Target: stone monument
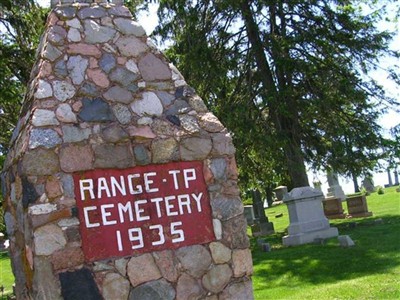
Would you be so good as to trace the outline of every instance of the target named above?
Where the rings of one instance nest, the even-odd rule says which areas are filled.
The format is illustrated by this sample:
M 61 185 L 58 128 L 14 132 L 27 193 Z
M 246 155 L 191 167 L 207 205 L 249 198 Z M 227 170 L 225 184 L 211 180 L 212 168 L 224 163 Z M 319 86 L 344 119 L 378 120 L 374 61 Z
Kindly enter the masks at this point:
M 45 31 L 42 38 L 19 120 L 14 132 L 2 175 L 2 189 L 4 197 L 5 220 L 10 241 L 10 253 L 16 281 L 17 299 L 185 299 L 193 298 L 224 299 L 252 299 L 252 262 L 243 209 L 237 184 L 238 179 L 233 146 L 229 133 L 214 115 L 208 111 L 203 101 L 185 81 L 179 72 L 151 42 L 140 25 L 134 21 L 128 9 L 119 3 L 77 3 L 52 1 L 55 6 L 49 15 Z
M 311 243 L 317 239 L 324 239 L 338 236 L 338 230 L 334 227 L 330 227 L 328 220 L 324 214 L 322 205 L 323 195 L 321 191 L 308 187 L 302 187 L 298 188 L 295 188 L 285 196 L 283 200 L 288 209 L 290 223 L 288 229 L 288 235 L 283 237 L 283 245 L 290 246 Z
M 323 208 L 325 216 L 329 219 L 342 219 L 346 218 L 346 214 L 344 213 L 342 201 L 341 199 L 333 197 L 328 197 L 323 199 Z
M 372 216 L 372 212 L 368 212 L 368 207 L 366 197 L 365 195 L 354 195 L 346 199 L 349 217 L 368 217 Z
M 375 190 L 375 189 L 372 176 L 366 176 L 363 181 L 362 183 L 362 187 L 364 187 L 367 192 L 370 193 L 374 192 Z
M 327 197 L 335 197 L 341 199 L 341 201 L 344 201 L 346 198 L 346 196 L 343 190 L 338 181 L 338 178 L 337 173 L 329 170 L 327 172 L 327 178 L 329 187 L 328 190 Z
M 275 201 L 282 201 L 284 197 L 288 192 L 288 190 L 286 186 L 280 186 L 276 187 L 273 191 L 275 192 L 275 194 L 277 200 Z
M 263 236 L 272 234 L 275 232 L 274 229 L 273 223 L 269 221 L 265 213 L 264 207 L 260 191 L 256 189 L 252 192 L 253 200 L 253 208 L 255 212 L 256 217 L 255 222 L 251 227 L 252 235 L 257 237 L 258 236 Z

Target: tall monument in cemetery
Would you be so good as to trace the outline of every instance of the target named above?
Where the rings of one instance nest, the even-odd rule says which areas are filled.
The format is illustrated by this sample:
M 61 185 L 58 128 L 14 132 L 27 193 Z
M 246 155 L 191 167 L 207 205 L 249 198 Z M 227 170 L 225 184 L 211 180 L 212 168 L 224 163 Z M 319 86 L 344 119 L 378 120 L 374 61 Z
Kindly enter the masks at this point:
M 18 299 L 236 299 L 252 299 L 252 262 L 242 204 L 239 194 L 233 144 L 229 133 L 214 115 L 208 111 L 202 100 L 187 84 L 182 76 L 150 42 L 141 26 L 135 22 L 127 8 L 117 3 L 73 3 L 68 0 L 54 6 L 48 18 L 19 120 L 13 135 L 10 149 L 2 175 L 5 217 Z

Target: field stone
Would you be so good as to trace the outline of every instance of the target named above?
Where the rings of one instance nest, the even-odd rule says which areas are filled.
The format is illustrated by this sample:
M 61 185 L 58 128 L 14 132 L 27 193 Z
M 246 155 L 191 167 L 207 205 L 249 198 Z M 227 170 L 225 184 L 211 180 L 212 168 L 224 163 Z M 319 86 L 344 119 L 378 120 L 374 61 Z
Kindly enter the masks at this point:
M 153 155 L 153 163 L 160 163 L 172 161 L 172 160 L 176 159 L 178 149 L 176 140 L 173 138 L 168 138 L 166 139 L 162 139 L 154 140 L 152 143 L 151 147 L 151 151 Z
M 96 168 L 117 168 L 121 169 L 131 167 L 133 164 L 133 157 L 131 153 L 130 148 L 128 144 L 112 145 L 114 144 L 102 144 L 94 146 L 95 157 L 94 166 Z
M 200 278 L 208 269 L 212 261 L 210 253 L 203 246 L 199 245 L 189 246 L 180 248 L 176 250 L 176 255 L 178 259 L 181 263 L 183 268 L 187 273 L 196 278 Z
M 175 299 L 175 294 L 176 296 L 175 290 L 172 285 L 164 279 L 159 280 L 147 282 L 133 289 L 130 294 L 128 300 L 138 300 L 136 299 L 145 300 L 171 300 Z
M 59 121 L 66 123 L 76 123 L 77 121 L 76 115 L 74 114 L 70 105 L 65 103 L 61 103 L 56 110 L 56 116 Z
M 96 22 L 92 20 L 85 20 L 84 23 L 84 27 L 85 41 L 90 44 L 94 44 L 103 43 L 110 41 L 114 36 L 116 32 L 116 30 L 112 28 L 105 26 L 100 25 Z
M 243 282 L 241 282 L 233 283 L 227 286 L 219 296 L 219 300 L 243 299 L 250 300 L 254 299 L 253 292 L 252 284 L 251 280 L 247 280 Z
M 231 260 L 232 256 L 232 251 L 227 247 L 221 243 L 219 242 L 213 242 L 209 245 L 213 261 L 217 264 L 221 264 L 226 263 Z
M 128 298 L 130 289 L 130 285 L 129 281 L 122 276 L 116 273 L 107 273 L 102 283 L 102 296 L 103 296 L 105 300 L 126 299 Z
M 127 86 L 132 83 L 136 80 L 138 76 L 134 73 L 123 67 L 118 67 L 114 69 L 113 69 L 109 76 L 110 80 L 119 84 L 126 87 Z
M 122 104 L 117 104 L 112 107 L 115 116 L 120 123 L 125 125 L 130 123 L 132 116 L 130 111 L 128 107 Z
M 177 299 L 200 299 L 205 293 L 204 289 L 200 285 L 198 280 L 185 273 L 183 273 L 179 278 L 176 288 L 176 290 L 177 296 L 176 294 Z
M 224 127 L 217 117 L 215 116 L 210 112 L 208 112 L 200 117 L 199 123 L 201 127 L 205 130 L 209 132 L 214 132 L 212 133 L 220 132 L 225 129 L 224 128 Z
M 63 299 L 61 296 L 61 291 L 56 279 L 53 274 L 53 269 L 50 260 L 44 257 L 36 256 L 34 260 L 34 268 L 35 272 L 33 272 L 33 284 L 35 287 L 34 293 L 33 295 L 34 299 L 50 299 L 59 300 Z
M 212 143 L 210 139 L 206 137 L 190 137 L 182 140 L 180 146 L 181 157 L 183 161 L 199 160 L 203 160 L 208 157 L 208 156 L 211 151 L 212 147 Z
M 47 148 L 52 148 L 60 144 L 61 144 L 62 141 L 60 137 L 56 131 L 52 129 L 40 129 L 34 128 L 31 132 L 30 138 L 29 141 L 29 148 L 33 149 L 41 146 Z
M 67 100 L 72 98 L 75 94 L 76 91 L 74 86 L 71 84 L 65 81 L 54 81 L 53 83 L 54 95 L 59 101 L 63 102 Z
M 243 214 L 244 209 L 240 198 L 238 197 L 228 196 L 222 195 L 218 195 L 218 196 L 212 199 L 211 200 L 211 204 L 213 215 L 213 216 L 218 218 L 222 220 L 227 220 L 240 215 Z
M 115 267 L 120 274 L 125 277 L 127 272 L 127 267 L 128 259 L 124 258 L 116 259 L 114 263 Z
M 35 255 L 50 255 L 56 251 L 62 249 L 66 244 L 66 240 L 64 236 L 63 232 L 61 228 L 53 224 L 49 224 L 38 228 L 34 232 Z
M 63 19 L 68 19 L 74 17 L 76 14 L 76 7 L 66 6 L 62 7 L 57 7 L 55 8 L 55 12 L 57 15 L 58 16 Z
M 77 42 L 81 41 L 81 35 L 79 30 L 75 28 L 70 28 L 68 31 L 68 32 L 67 36 L 69 41 L 72 42 Z
M 36 176 L 45 175 L 51 175 L 57 173 L 60 169 L 59 159 L 56 153 L 52 150 L 39 148 L 28 152 L 24 155 L 22 162 L 22 172 L 27 175 L 32 175 Z
M 129 136 L 119 125 L 115 124 L 112 124 L 102 129 L 102 131 L 103 139 L 107 142 L 115 143 L 124 140 L 126 140 Z
M 121 36 L 116 42 L 115 44 L 122 55 L 126 57 L 136 57 L 145 52 L 148 50 L 148 46 L 139 39 L 135 37 L 131 36 Z
M 149 81 L 166 80 L 171 79 L 172 75 L 168 65 L 161 60 L 152 53 L 149 53 L 142 58 L 141 58 L 138 64 L 138 67 L 141 73 L 142 77 L 145 81 Z
M 88 7 L 80 10 L 79 9 L 78 15 L 79 19 L 96 18 L 101 18 L 105 16 L 106 16 L 106 12 L 103 8 L 99 7 Z
M 217 156 L 222 155 L 232 155 L 235 153 L 235 149 L 233 145 L 232 139 L 229 133 L 216 133 L 212 135 L 213 148 L 212 153 L 212 154 Z
M 58 125 L 59 123 L 57 120 L 54 112 L 50 110 L 42 109 L 36 109 L 34 112 L 32 119 L 32 124 L 37 127 L 48 126 L 54 125 Z
M 203 276 L 202 281 L 204 287 L 208 290 L 214 293 L 218 293 L 224 289 L 224 288 L 229 282 L 232 276 L 232 271 L 228 265 L 226 264 L 221 264 L 223 265 L 218 265 L 214 266 Z
M 66 61 L 62 60 L 60 60 L 55 64 L 54 69 L 54 74 L 57 76 L 62 77 L 66 77 L 68 74 L 67 65 Z
M 53 95 L 53 91 L 50 83 L 44 80 L 40 79 L 38 81 L 38 85 L 37 90 L 34 95 L 37 99 L 41 99 L 50 97 Z
M 82 96 L 90 96 L 94 97 L 99 95 L 99 90 L 97 86 L 93 83 L 89 82 L 84 82 L 81 86 L 79 90 L 78 89 L 78 94 Z
M 145 165 L 150 163 L 150 154 L 146 147 L 142 145 L 138 145 L 134 147 L 133 152 L 134 152 L 135 160 L 138 165 Z
M 232 254 L 232 258 L 233 276 L 236 277 L 249 276 L 253 273 L 253 269 L 252 258 L 251 253 L 249 249 L 235 249 Z
M 196 117 L 188 115 L 180 115 L 179 117 L 180 123 L 183 129 L 192 134 L 196 133 L 200 131 L 200 128 Z
M 144 92 L 141 99 L 135 101 L 131 104 L 131 108 L 134 113 L 135 113 L 139 116 L 160 116 L 163 112 L 163 107 L 160 100 L 155 93 L 151 92 Z
M 135 287 L 143 283 L 153 280 L 157 280 L 162 276 L 154 260 L 153 256 L 149 253 L 146 253 L 139 256 L 131 257 L 127 265 L 127 271 L 128 277 L 132 285 Z M 136 299 L 142 299 L 141 297 Z
M 67 70 L 69 71 L 71 80 L 76 85 L 80 85 L 83 81 L 85 76 L 85 72 L 89 64 L 88 59 L 82 57 L 82 56 L 78 55 L 77 56 L 73 56 L 69 57 L 67 64 Z
M 163 278 L 164 278 L 170 282 L 175 282 L 178 278 L 179 274 L 178 267 L 178 262 L 172 250 L 163 250 L 165 251 L 161 251 L 153 252 L 153 256 L 156 263 L 161 273 Z
M 92 100 L 93 99 L 84 98 L 82 101 L 83 107 L 81 111 L 79 112 L 78 116 L 82 121 L 89 122 L 105 122 L 114 120 L 114 116 L 112 111 L 109 105 L 105 101 L 100 98 L 96 98 Z
M 123 34 L 128 35 L 133 35 L 139 37 L 144 36 L 146 33 L 142 26 L 138 23 L 132 20 L 133 19 L 121 18 L 116 18 L 115 17 L 114 22 L 117 27 Z
M 247 223 L 243 215 L 238 216 L 233 218 L 226 221 L 222 222 L 222 228 L 223 228 L 221 241 L 226 245 L 232 249 L 244 249 L 250 246 L 249 240 L 247 234 Z
M 66 172 L 72 172 L 89 170 L 93 168 L 93 153 L 91 149 L 90 145 L 80 145 L 70 144 L 60 149 L 60 161 L 61 169 Z
M 42 53 L 42 56 L 47 59 L 53 62 L 54 61 L 58 59 L 62 54 L 62 52 L 56 47 L 49 43 L 47 43 L 45 48 Z
M 128 104 L 132 102 L 133 98 L 132 94 L 128 89 L 120 87 L 121 86 L 112 86 L 107 92 L 103 94 L 104 98 L 110 101 L 119 102 L 124 104 Z
M 67 33 L 66 31 L 63 27 L 56 25 L 51 27 L 50 27 L 48 31 L 47 39 L 54 44 L 58 45 L 62 45 L 64 44 L 64 40 L 67 35 Z
M 89 128 L 81 128 L 76 126 L 66 125 L 67 126 L 62 126 L 63 138 L 64 142 L 67 143 L 83 141 L 88 139 L 91 133 L 91 129 Z
M 113 54 L 108 53 L 104 53 L 99 61 L 99 65 L 102 70 L 107 73 L 109 73 L 116 65 L 116 60 Z

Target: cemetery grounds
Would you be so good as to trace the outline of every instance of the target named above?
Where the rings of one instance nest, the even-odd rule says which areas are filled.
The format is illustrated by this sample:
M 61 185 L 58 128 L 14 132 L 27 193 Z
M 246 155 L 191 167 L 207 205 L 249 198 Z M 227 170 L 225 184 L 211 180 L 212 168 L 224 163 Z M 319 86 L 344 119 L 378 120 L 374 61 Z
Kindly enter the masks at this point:
M 350 248 L 341 248 L 336 238 L 329 239 L 325 244 L 290 247 L 282 247 L 281 239 L 289 223 L 287 210 L 284 204 L 272 207 L 266 210 L 269 221 L 274 223 L 276 233 L 264 239 L 272 245 L 272 252 L 262 252 L 257 245 L 256 239 L 251 238 L 254 267 L 253 284 L 255 299 L 383 299 L 400 299 L 400 194 L 395 191 L 396 187 L 386 188 L 383 196 L 376 193 L 367 196 L 369 211 L 373 212 L 373 217 L 338 220 L 330 220 L 330 225 L 339 228 L 339 235 L 348 235 L 352 238 L 356 245 Z M 7 252 L 0 252 L 0 299 L 5 300 L 11 293 L 14 280 L 11 270 L 10 262 Z M 283 217 L 276 218 L 281 212 Z M 346 209 L 346 203 L 342 204 Z
M 400 193 L 396 191 L 396 187 L 385 188 L 383 196 L 373 193 L 367 197 L 368 210 L 373 213 L 372 217 L 364 218 L 342 219 L 330 220 L 331 226 L 337 227 L 340 235 L 349 235 L 355 243 L 355 247 L 345 248 L 340 248 L 337 238 L 331 238 L 323 244 L 314 244 L 291 247 L 283 247 L 281 239 L 289 223 L 287 209 L 285 204 L 266 209 L 267 216 L 274 225 L 276 233 L 264 239 L 272 245 L 272 252 L 262 252 L 257 245 L 256 239 L 252 238 L 252 248 L 254 268 L 253 285 L 255 299 L 381 299 L 400 299 Z M 343 202 L 343 209 L 347 210 L 346 202 Z M 276 218 L 281 212 L 284 217 Z

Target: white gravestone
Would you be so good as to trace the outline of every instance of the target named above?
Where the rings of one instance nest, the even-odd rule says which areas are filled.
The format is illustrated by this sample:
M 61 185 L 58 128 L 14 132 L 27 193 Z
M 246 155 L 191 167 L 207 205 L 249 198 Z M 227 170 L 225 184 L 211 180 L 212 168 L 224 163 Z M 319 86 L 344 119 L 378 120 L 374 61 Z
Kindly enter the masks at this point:
M 343 190 L 338 181 L 337 173 L 336 173 L 332 171 L 327 171 L 327 178 L 329 186 L 328 190 L 327 197 L 333 197 L 341 199 L 343 202 L 346 198 L 346 196 Z
M 338 236 L 338 230 L 334 227 L 330 227 L 328 220 L 324 214 L 322 205 L 323 195 L 321 191 L 308 187 L 294 188 L 290 193 L 286 194 L 283 200 L 288 209 L 290 224 L 288 230 L 288 235 L 283 237 L 283 245 L 290 246 L 311 243 L 316 239 L 323 239 Z

